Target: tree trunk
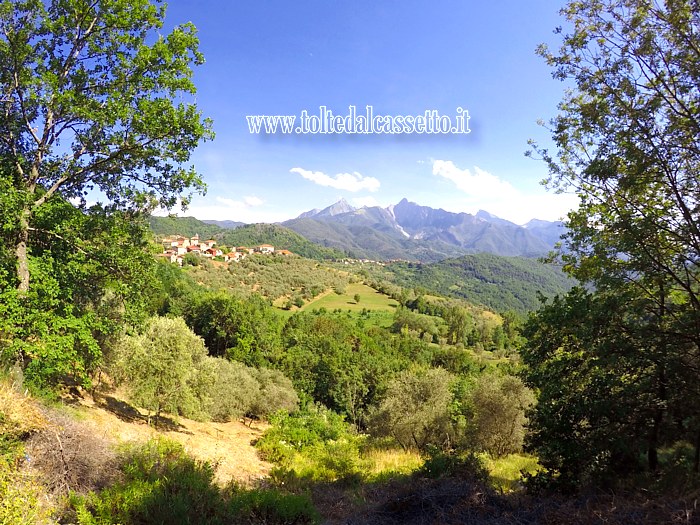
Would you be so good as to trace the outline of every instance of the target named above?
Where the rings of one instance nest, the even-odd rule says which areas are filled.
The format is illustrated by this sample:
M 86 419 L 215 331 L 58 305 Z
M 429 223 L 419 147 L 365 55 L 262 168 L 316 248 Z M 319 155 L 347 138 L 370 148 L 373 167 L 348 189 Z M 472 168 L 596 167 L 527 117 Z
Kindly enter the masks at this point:
M 25 209 L 20 216 L 19 225 L 20 229 L 17 242 L 15 249 L 16 262 L 17 266 L 17 281 L 18 279 L 17 290 L 22 294 L 27 294 L 29 287 L 30 275 L 28 261 L 28 252 L 27 248 L 29 237 L 29 211 Z
M 696 435 L 695 449 L 695 453 L 693 469 L 694 472 L 697 473 L 699 472 L 700 464 L 700 431 L 699 429 Z

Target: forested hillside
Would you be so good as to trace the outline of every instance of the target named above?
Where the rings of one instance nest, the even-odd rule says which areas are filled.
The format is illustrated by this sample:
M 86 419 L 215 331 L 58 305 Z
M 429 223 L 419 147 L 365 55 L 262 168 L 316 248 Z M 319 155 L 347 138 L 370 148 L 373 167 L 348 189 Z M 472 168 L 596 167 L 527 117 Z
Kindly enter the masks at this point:
M 401 262 L 380 266 L 367 265 L 364 270 L 370 275 L 386 279 L 407 288 L 419 287 L 442 295 L 464 299 L 471 302 L 484 305 L 501 312 L 512 310 L 523 315 L 540 307 L 539 295 L 550 298 L 567 292 L 576 282 L 566 275 L 557 267 L 532 259 L 516 257 L 505 257 L 489 254 L 475 254 L 428 264 L 422 264 Z

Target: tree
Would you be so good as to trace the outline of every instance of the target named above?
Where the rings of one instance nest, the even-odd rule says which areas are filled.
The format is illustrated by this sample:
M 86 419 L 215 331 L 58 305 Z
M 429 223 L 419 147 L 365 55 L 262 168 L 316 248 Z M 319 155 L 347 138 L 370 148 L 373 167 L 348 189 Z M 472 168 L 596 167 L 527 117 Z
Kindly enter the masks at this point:
M 299 399 L 293 387 L 292 382 L 279 371 L 266 368 L 251 369 L 252 376 L 256 378 L 260 386 L 259 393 L 253 402 L 249 411 L 250 415 L 255 417 L 267 419 L 273 414 L 281 410 L 288 412 L 294 412 L 298 407 Z
M 512 376 L 497 376 L 493 374 L 485 374 L 478 379 L 470 397 L 471 405 L 474 411 L 472 426 L 474 445 L 477 449 L 485 451 L 496 457 L 501 457 L 511 453 L 516 453 L 522 450 L 526 419 L 525 413 L 534 403 L 534 395 L 523 383 L 519 378 Z
M 370 426 L 375 434 L 392 436 L 403 448 L 415 448 L 424 452 L 430 445 L 447 449 L 454 440 L 450 418 L 449 405 L 452 400 L 450 387 L 453 377 L 443 369 L 428 369 L 417 371 L 402 371 L 389 384 L 385 395 L 371 421 Z
M 207 359 L 207 353 L 203 340 L 192 332 L 181 318 L 154 317 L 149 322 L 143 335 L 125 336 L 116 350 L 113 370 L 116 376 L 124 378 L 130 391 L 132 401 L 155 413 L 157 423 L 162 411 L 190 416 L 201 416 L 209 404 L 208 395 L 215 380 L 216 369 L 212 367 L 212 361 Z
M 700 12 L 695 1 L 675 0 L 662 4 L 645 0 L 570 1 L 562 12 L 572 28 L 557 53 L 543 46 L 538 51 L 554 69 L 554 78 L 572 81 L 575 86 L 559 105 L 560 114 L 550 123 L 557 154 L 534 145 L 550 168 L 549 186 L 563 190 L 574 189 L 580 197 L 579 208 L 568 215 L 565 251 L 559 256 L 570 274 L 596 290 L 586 298 L 579 289 L 546 307 L 529 322 L 526 378 L 530 386 L 543 389 L 532 423 L 532 443 L 548 468 L 577 477 L 585 464 L 620 473 L 619 458 L 646 451 L 650 470 L 658 468 L 658 447 L 682 438 L 697 442 L 696 470 L 700 461 L 699 391 L 700 355 L 700 207 L 700 110 L 699 97 Z M 561 409 L 583 430 L 574 432 L 554 420 L 562 420 Z M 598 395 L 610 395 L 616 402 L 606 407 L 599 402 Z M 611 354 L 626 364 L 622 373 Z M 559 381 L 558 392 L 546 381 Z M 569 410 L 560 401 L 568 395 Z M 582 314 L 573 319 L 571 311 Z
M 360 295 L 356 293 L 353 297 L 355 303 L 358 304 L 360 301 Z
M 127 2 L 116 0 L 89 2 L 80 0 L 5 0 L 0 3 L 0 105 L 4 114 L 0 122 L 0 160 L 9 195 L 3 198 L 3 211 L 12 217 L 12 239 L 16 269 L 16 287 L 24 295 L 30 286 L 32 244 L 36 236 L 36 215 L 55 198 L 75 199 L 84 210 L 89 190 L 99 190 L 110 203 L 103 208 L 109 213 L 121 210 L 132 212 L 147 210 L 157 204 L 171 209 L 180 196 L 186 204 L 189 190 L 203 190 L 203 183 L 192 167 L 183 166 L 198 143 L 211 136 L 210 123 L 202 118 L 191 98 L 194 93 L 191 66 L 203 63 L 194 26 L 189 23 L 174 29 L 168 36 L 153 37 L 162 27 L 164 7 L 142 0 Z

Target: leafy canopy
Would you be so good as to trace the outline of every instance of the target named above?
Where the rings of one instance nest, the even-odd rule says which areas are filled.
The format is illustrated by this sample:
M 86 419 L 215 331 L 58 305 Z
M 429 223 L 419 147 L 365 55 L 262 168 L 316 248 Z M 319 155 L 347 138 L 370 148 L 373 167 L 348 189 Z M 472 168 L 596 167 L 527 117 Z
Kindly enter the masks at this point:
M 700 444 L 698 373 L 700 369 L 700 177 L 700 74 L 700 9 L 692 0 L 588 0 L 569 2 L 562 11 L 570 26 L 557 52 L 542 46 L 538 51 L 554 69 L 553 77 L 575 84 L 559 105 L 559 115 L 550 122 L 556 153 L 534 146 L 550 168 L 549 186 L 576 191 L 580 199 L 579 208 L 569 214 L 565 253 L 560 254 L 566 270 L 594 292 L 576 289 L 542 309 L 530 320 L 527 330 L 530 342 L 524 353 L 527 383 L 540 391 L 539 403 L 531 420 L 530 444 L 550 472 L 573 485 L 602 474 L 622 475 L 639 466 L 634 458 L 646 453 L 650 471 L 658 468 L 658 448 L 684 438 Z

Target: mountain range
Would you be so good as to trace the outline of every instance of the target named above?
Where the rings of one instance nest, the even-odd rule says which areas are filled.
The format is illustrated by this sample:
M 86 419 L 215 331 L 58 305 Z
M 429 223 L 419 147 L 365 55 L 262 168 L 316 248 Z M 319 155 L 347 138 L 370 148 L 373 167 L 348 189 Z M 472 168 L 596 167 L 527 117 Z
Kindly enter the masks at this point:
M 432 261 L 473 253 L 492 253 L 497 255 L 535 257 L 547 254 L 565 231 L 562 223 L 534 219 L 522 226 L 497 217 L 483 210 L 474 215 L 466 213 L 455 213 L 419 205 L 404 199 L 397 204 L 385 208 L 376 206 L 356 208 L 342 199 L 326 208 L 307 211 L 294 219 L 283 222 L 282 225 L 321 245 L 346 251 L 350 256 L 373 259 L 398 259 Z

